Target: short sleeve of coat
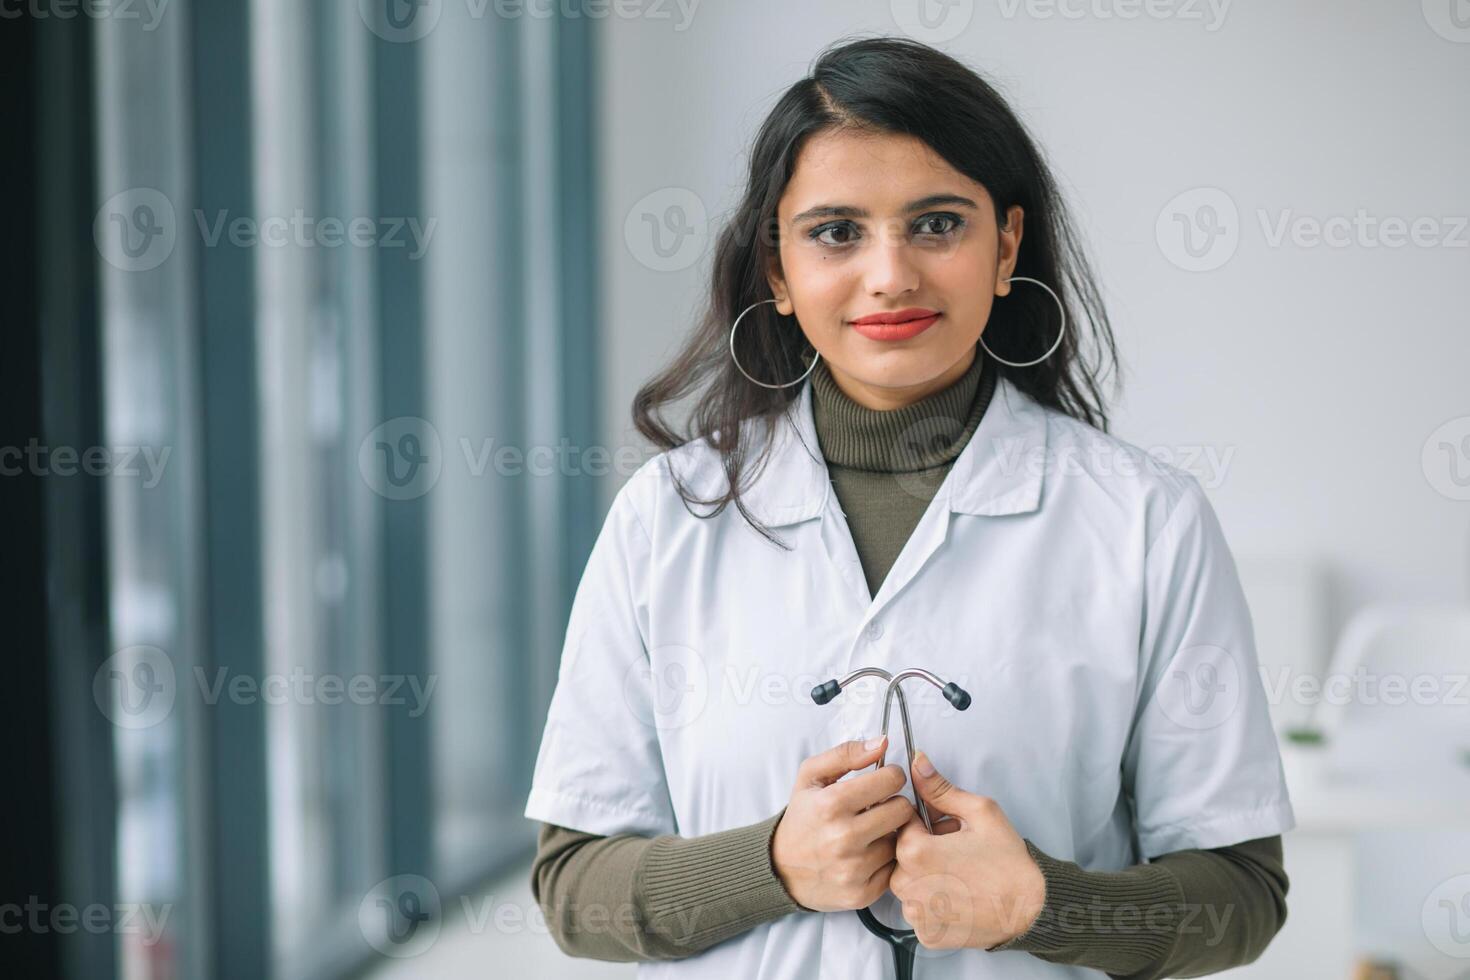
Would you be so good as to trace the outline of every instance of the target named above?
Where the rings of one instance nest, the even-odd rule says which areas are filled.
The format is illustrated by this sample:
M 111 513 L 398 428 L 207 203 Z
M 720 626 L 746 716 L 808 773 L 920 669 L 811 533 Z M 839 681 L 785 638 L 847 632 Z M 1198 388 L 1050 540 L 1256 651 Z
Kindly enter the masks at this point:
M 651 543 L 634 502 L 634 484 L 645 475 L 642 470 L 616 496 L 593 547 L 574 596 L 553 693 L 524 814 L 528 818 L 598 835 L 629 833 L 651 836 L 676 832 L 658 738 L 646 641 Z
M 1142 854 L 1146 859 L 1178 849 L 1218 847 L 1283 833 L 1296 826 L 1260 672 L 1251 619 L 1238 573 L 1218 519 L 1198 481 L 1188 473 L 1176 471 L 1178 495 L 1146 549 L 1143 622 L 1140 647 L 1141 686 L 1123 763 L 1123 782 L 1133 801 L 1136 832 Z

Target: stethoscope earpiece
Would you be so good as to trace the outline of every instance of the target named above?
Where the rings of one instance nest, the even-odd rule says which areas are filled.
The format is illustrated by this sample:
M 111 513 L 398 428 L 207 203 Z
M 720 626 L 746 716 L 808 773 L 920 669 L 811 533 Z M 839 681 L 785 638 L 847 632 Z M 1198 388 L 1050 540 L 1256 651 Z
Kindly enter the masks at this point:
M 942 692 L 945 697 L 957 710 L 964 711 L 970 706 L 972 699 L 968 692 L 951 681 L 943 687 Z
M 833 679 L 820 684 L 812 689 L 811 696 L 815 703 L 819 705 L 825 705 L 835 698 L 841 691 L 842 687 L 838 680 Z

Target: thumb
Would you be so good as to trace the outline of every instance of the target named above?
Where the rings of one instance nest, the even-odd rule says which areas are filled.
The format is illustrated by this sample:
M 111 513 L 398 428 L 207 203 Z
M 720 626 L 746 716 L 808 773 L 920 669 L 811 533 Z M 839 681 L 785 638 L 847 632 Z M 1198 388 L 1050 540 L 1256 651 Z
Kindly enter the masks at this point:
M 925 802 L 946 814 L 961 818 L 969 818 L 973 810 L 971 804 L 973 796 L 959 788 L 937 771 L 928 756 L 921 751 L 915 754 L 913 762 L 913 776 L 916 791 L 921 794 Z

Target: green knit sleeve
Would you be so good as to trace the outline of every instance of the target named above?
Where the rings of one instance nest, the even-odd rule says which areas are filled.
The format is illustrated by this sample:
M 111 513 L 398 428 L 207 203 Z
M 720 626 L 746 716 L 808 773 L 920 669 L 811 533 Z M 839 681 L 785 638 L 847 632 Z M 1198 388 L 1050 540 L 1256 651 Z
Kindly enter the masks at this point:
M 532 889 L 558 947 L 571 956 L 621 962 L 677 959 L 689 956 L 764 923 L 804 909 L 790 897 L 771 864 L 770 843 L 783 811 L 757 824 L 697 837 L 620 835 L 598 836 L 542 823 L 531 878 Z
M 1171 976 L 1198 976 L 1253 962 L 1285 923 L 1288 879 L 1283 866 L 1281 837 L 1275 836 L 1219 848 L 1179 850 L 1119 871 L 1088 871 L 1073 862 L 1055 860 L 1027 840 L 1028 850 L 1042 871 L 1047 893 L 1041 914 L 1026 933 L 993 949 L 1021 949 L 1049 962 L 1090 967 L 1107 973 L 1116 980 L 1151 980 Z
M 1028 932 L 994 949 L 1021 949 L 1049 962 L 1095 968 L 1119 980 L 1153 980 L 1167 976 L 1208 974 L 1254 961 L 1285 922 L 1288 884 L 1279 836 L 1209 850 L 1183 850 L 1119 871 L 1086 871 L 1074 862 L 1056 860 L 1025 841 L 1047 884 L 1044 908 Z M 543 823 L 532 869 L 531 887 L 558 947 L 571 956 L 622 962 L 675 959 L 690 956 L 763 923 L 804 909 L 789 896 L 770 862 L 770 840 L 784 810 L 763 822 L 697 838 L 590 835 Z

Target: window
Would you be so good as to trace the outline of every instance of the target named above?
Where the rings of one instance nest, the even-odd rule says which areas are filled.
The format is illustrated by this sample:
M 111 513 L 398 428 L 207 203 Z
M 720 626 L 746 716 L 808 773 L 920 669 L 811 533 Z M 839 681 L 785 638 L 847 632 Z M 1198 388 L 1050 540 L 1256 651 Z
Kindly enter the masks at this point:
M 389 875 L 422 874 L 449 900 L 530 853 L 535 830 L 520 816 L 576 577 L 600 523 L 594 478 L 527 466 L 533 448 L 593 439 L 596 359 L 591 294 L 589 19 L 499 17 L 493 7 L 445 5 L 434 29 L 407 39 L 363 19 L 371 3 L 196 0 L 169 5 L 157 22 L 77 19 L 94 52 L 97 243 L 102 296 L 95 330 L 106 394 L 100 412 L 108 445 L 138 445 L 161 462 L 156 477 L 104 484 L 109 659 L 93 683 L 97 710 L 108 717 L 117 804 L 83 816 L 115 837 L 117 900 L 168 907 L 162 935 L 119 934 L 113 974 L 131 979 L 346 976 L 375 952 L 362 910 Z

